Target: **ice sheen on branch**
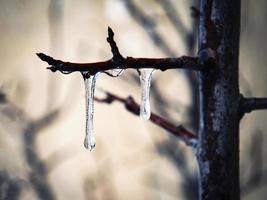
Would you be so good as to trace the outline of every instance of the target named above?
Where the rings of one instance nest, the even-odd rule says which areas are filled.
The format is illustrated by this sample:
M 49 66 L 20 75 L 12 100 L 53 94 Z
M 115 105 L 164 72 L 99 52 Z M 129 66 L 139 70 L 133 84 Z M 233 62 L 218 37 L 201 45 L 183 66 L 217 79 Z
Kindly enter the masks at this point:
M 141 118 L 148 120 L 156 120 L 160 119 L 154 115 L 150 118 L 151 114 L 149 102 L 149 95 L 152 76 L 152 72 L 157 69 L 164 71 L 164 70 L 181 68 L 194 70 L 198 71 L 202 70 L 202 66 L 198 64 L 198 58 L 196 57 L 183 56 L 176 58 L 143 58 L 123 57 L 120 53 L 119 49 L 114 39 L 114 33 L 109 26 L 107 41 L 109 43 L 113 57 L 106 61 L 90 63 L 74 63 L 57 60 L 52 57 L 42 53 L 37 53 L 37 55 L 41 60 L 46 62 L 50 65 L 49 69 L 53 72 L 59 71 L 64 74 L 69 74 L 73 72 L 80 72 L 84 79 L 86 95 L 86 134 L 84 142 L 84 146 L 91 151 L 95 148 L 95 141 L 93 127 L 94 103 L 94 93 L 97 75 L 101 73 L 105 73 L 111 76 L 116 77 L 122 74 L 125 69 L 131 68 L 139 70 L 140 74 L 141 90 L 142 90 L 141 97 L 141 106 L 137 108 Z M 163 120 L 163 126 L 175 134 L 177 129 L 173 130 L 173 127 Z M 182 129 L 186 135 L 182 134 L 182 138 L 187 135 L 186 131 Z M 183 140 L 187 141 L 189 140 L 185 139 Z
M 94 107 L 94 94 L 96 82 L 96 77 L 97 79 L 98 74 L 92 75 L 87 75 L 89 74 L 84 72 L 82 73 L 84 80 L 85 85 L 85 89 L 86 95 L 85 93 L 86 112 L 86 133 L 84 141 L 84 144 L 85 148 L 91 151 L 95 148 L 95 140 L 93 127 Z
M 140 74 L 141 92 L 141 98 L 140 113 L 140 117 L 145 120 L 147 120 L 149 119 L 151 114 L 150 107 L 149 96 L 150 98 L 150 89 L 152 78 L 152 74 L 154 70 L 153 68 L 149 69 L 150 68 L 146 69 L 140 69 Z

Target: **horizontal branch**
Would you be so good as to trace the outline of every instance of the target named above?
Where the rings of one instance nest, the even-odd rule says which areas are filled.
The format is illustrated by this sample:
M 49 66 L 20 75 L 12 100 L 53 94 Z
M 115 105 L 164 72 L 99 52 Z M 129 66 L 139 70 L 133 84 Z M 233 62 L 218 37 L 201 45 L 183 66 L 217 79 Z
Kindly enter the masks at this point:
M 187 130 L 181 125 L 178 126 L 173 124 L 167 120 L 159 116 L 154 113 L 151 113 L 151 116 L 149 120 L 153 123 L 167 131 L 181 140 L 187 144 L 187 145 L 195 147 L 195 146 L 197 142 L 197 136 L 189 131 Z M 96 97 L 95 98 L 96 101 L 99 102 L 110 104 L 114 102 L 115 101 L 117 101 L 125 105 L 125 108 L 130 112 L 135 115 L 139 115 L 140 107 L 134 100 L 131 96 L 124 98 L 118 96 L 110 93 L 108 92 L 104 92 L 106 93 L 106 97 L 101 99 Z
M 137 58 L 129 57 L 125 58 L 119 63 L 118 63 L 112 59 L 103 62 L 87 63 L 76 63 L 66 62 L 59 60 L 53 58 L 42 53 L 37 53 L 38 57 L 53 67 L 47 68 L 54 72 L 56 71 L 69 72 L 82 71 L 86 72 L 87 70 L 90 74 L 94 74 L 98 72 L 114 69 L 120 68 L 121 69 L 133 68 L 134 69 L 149 68 L 153 68 L 158 69 L 163 71 L 167 69 L 181 68 L 197 70 L 200 70 L 200 68 L 197 64 L 197 59 L 195 58 L 184 56 L 177 58 Z
M 114 34 L 110 27 L 108 30 L 108 36 L 107 40 L 110 45 L 113 56 L 112 58 L 106 61 L 90 63 L 78 63 L 66 62 L 59 60 L 54 59 L 54 58 L 42 53 L 37 53 L 37 56 L 43 61 L 47 62 L 47 63 L 52 66 L 47 68 L 54 72 L 56 71 L 60 71 L 63 73 L 70 73 L 78 71 L 83 72 L 87 72 L 91 75 L 95 74 L 98 72 L 103 72 L 108 70 L 117 69 L 126 69 L 131 68 L 135 69 L 148 68 L 153 68 L 158 69 L 163 71 L 169 69 L 175 69 L 179 68 L 195 70 L 201 70 L 201 66 L 198 63 L 198 58 L 195 57 L 183 56 L 176 58 L 138 58 L 128 57 L 124 58 L 120 53 L 116 43 L 113 38 Z
M 240 102 L 240 113 L 242 117 L 245 113 L 249 113 L 255 110 L 260 110 L 267 109 L 267 98 L 247 98 L 241 97 Z

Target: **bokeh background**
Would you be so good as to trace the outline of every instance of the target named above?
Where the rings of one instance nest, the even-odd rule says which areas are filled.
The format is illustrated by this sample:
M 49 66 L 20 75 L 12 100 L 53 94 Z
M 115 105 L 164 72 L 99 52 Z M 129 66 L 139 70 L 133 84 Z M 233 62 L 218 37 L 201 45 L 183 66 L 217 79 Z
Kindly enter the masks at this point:
M 194 8 L 198 8 L 198 1 L 194 0 L 80 0 L 0 0 L 0 114 L 0 199 L 82 200 L 107 199 L 196 199 L 197 191 L 197 180 L 196 163 L 193 151 L 162 129 L 129 113 L 120 103 L 108 104 L 95 103 L 95 113 L 94 124 L 96 136 L 96 149 L 90 153 L 82 146 L 85 133 L 85 96 L 83 79 L 79 73 L 64 75 L 46 70 L 47 65 L 39 60 L 34 53 L 43 52 L 66 61 L 87 62 L 101 61 L 111 58 L 110 48 L 106 41 L 108 25 L 113 28 L 116 40 L 121 52 L 124 56 L 142 57 L 159 57 L 187 55 L 197 55 L 197 13 Z M 245 96 L 267 97 L 267 55 L 266 27 L 267 9 L 267 2 L 263 0 L 256 1 L 244 0 L 242 4 L 241 48 L 240 53 L 240 90 Z M 197 83 L 196 74 L 182 70 L 170 70 L 165 72 L 154 72 L 151 93 L 151 101 L 152 111 L 168 119 L 175 124 L 181 124 L 196 133 L 197 127 Z M 264 199 L 267 195 L 266 185 L 267 181 L 266 150 L 266 111 L 258 111 L 243 117 L 240 127 L 241 144 L 240 153 L 240 172 L 242 199 Z M 102 74 L 97 79 L 96 96 L 101 97 L 104 90 L 123 97 L 131 96 L 140 103 L 140 87 L 138 73 L 133 70 L 126 70 L 122 76 L 115 78 Z

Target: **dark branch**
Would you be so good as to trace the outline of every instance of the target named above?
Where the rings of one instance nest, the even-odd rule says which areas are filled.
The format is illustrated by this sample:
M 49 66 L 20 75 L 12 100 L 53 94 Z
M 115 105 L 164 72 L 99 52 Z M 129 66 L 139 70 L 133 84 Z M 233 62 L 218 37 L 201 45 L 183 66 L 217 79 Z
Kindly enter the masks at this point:
M 177 126 L 173 124 L 165 119 L 159 116 L 154 113 L 151 113 L 150 121 L 169 132 L 183 141 L 188 145 L 193 147 L 196 145 L 197 141 L 197 136 L 184 128 L 182 125 Z M 132 97 L 130 96 L 126 98 L 123 98 L 113 94 L 106 92 L 106 97 L 101 99 L 96 97 L 95 98 L 96 101 L 99 102 L 110 104 L 114 102 L 115 101 L 117 101 L 125 105 L 125 108 L 130 112 L 136 115 L 139 115 L 139 110 L 140 106 L 136 103 Z
M 48 64 L 52 66 L 47 68 L 54 72 L 56 71 L 60 71 L 64 73 L 69 72 L 69 73 L 79 71 L 88 71 L 90 75 L 95 73 L 108 70 L 120 68 L 121 69 L 133 68 L 134 69 L 149 68 L 153 68 L 158 69 L 163 71 L 169 69 L 182 68 L 186 69 L 199 70 L 202 68 L 197 64 L 197 58 L 190 57 L 184 56 L 177 58 L 136 58 L 130 57 L 124 58 L 121 62 L 117 62 L 113 59 L 102 62 L 88 63 L 76 63 L 66 62 L 59 60 L 57 60 L 49 56 L 42 53 L 37 53 L 38 57 L 42 60 L 48 63 Z
M 110 45 L 113 56 L 113 60 L 117 61 L 115 62 L 119 62 L 125 59 L 123 57 L 120 53 L 115 41 L 114 40 L 114 34 L 113 30 L 109 27 L 108 28 L 108 36 L 107 41 Z
M 107 40 L 110 45 L 113 56 L 113 58 L 109 60 L 100 62 L 90 63 L 76 63 L 66 62 L 59 60 L 57 60 L 49 56 L 42 53 L 37 53 L 37 56 L 43 61 L 47 62 L 47 63 L 52 66 L 47 68 L 54 72 L 56 71 L 60 71 L 63 73 L 70 73 L 78 71 L 83 72 L 87 72 L 92 75 L 98 72 L 102 72 L 108 70 L 121 68 L 120 69 L 134 68 L 132 69 L 149 68 L 153 68 L 158 69 L 163 71 L 168 69 L 172 69 L 181 68 L 195 70 L 201 70 L 201 66 L 198 63 L 198 58 L 186 56 L 182 56 L 178 58 L 137 58 L 129 57 L 125 58 L 121 55 L 114 39 L 114 33 L 110 27 L 108 30 L 108 36 Z
M 260 110 L 267 109 L 267 98 L 247 98 L 241 97 L 240 102 L 240 116 L 242 117 L 245 113 L 249 113 L 255 110 Z

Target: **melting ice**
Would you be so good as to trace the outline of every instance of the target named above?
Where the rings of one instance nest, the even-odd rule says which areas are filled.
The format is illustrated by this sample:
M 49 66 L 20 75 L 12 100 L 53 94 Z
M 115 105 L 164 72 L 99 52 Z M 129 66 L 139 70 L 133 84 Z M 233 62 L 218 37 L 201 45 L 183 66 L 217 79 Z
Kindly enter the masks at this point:
M 150 108 L 150 104 L 149 99 L 151 82 L 152 78 L 152 74 L 154 70 L 155 69 L 149 68 L 145 69 L 140 69 L 140 74 L 141 92 L 141 98 L 140 113 L 140 117 L 145 120 L 148 120 L 150 117 L 151 113 Z
M 94 149 L 95 147 L 95 141 L 93 129 L 93 125 L 94 107 L 94 95 L 96 80 L 98 74 L 93 75 L 89 75 L 89 77 L 86 76 L 86 73 L 82 73 L 82 74 L 84 78 L 85 85 L 85 89 L 86 95 L 85 94 L 86 110 L 86 134 L 85 138 L 84 143 L 85 148 L 89 149 L 90 151 Z

